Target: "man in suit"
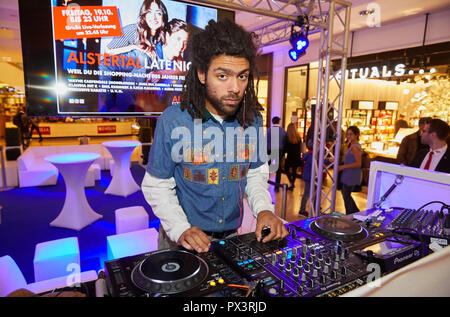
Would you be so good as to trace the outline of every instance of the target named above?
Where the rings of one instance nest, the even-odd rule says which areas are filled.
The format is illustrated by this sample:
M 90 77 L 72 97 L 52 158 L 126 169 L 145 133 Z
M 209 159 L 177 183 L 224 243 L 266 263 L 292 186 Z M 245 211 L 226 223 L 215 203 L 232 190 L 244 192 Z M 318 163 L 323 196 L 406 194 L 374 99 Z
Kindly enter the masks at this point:
M 449 124 L 439 119 L 432 119 L 429 124 L 425 125 L 421 138 L 423 143 L 429 145 L 429 150 L 422 150 L 417 153 L 411 165 L 413 167 L 418 167 L 422 169 L 442 172 L 445 173 L 450 173 L 450 149 L 447 144 L 446 140 L 450 132 Z
M 411 134 L 404 137 L 400 145 L 397 155 L 397 161 L 402 164 L 409 166 L 412 162 L 417 152 L 423 149 L 428 150 L 429 146 L 427 144 L 423 144 L 421 140 L 421 136 L 423 132 L 425 125 L 431 121 L 431 117 L 424 117 L 419 119 L 419 130 L 416 132 Z

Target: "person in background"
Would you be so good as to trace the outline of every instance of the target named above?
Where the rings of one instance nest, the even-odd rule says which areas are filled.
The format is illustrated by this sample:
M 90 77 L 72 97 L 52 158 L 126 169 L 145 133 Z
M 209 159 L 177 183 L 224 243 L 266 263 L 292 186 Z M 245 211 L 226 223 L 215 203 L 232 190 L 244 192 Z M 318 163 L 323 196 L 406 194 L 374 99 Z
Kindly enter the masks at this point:
M 411 164 L 417 152 L 423 149 L 427 149 L 430 147 L 426 144 L 423 144 L 421 140 L 421 136 L 423 132 L 425 125 L 431 121 L 431 117 L 424 117 L 419 119 L 419 128 L 417 132 L 411 134 L 404 137 L 400 145 L 397 155 L 397 161 L 401 164 L 408 166 Z
M 441 119 L 433 119 L 425 126 L 421 137 L 422 143 L 429 145 L 429 149 L 423 149 L 416 154 L 411 164 L 412 167 L 418 167 L 422 169 L 446 173 L 450 173 L 450 150 L 446 141 L 449 135 L 450 131 L 449 125 Z
M 39 136 L 39 142 L 42 142 L 43 140 L 43 138 L 39 128 L 34 118 L 26 117 L 27 121 L 27 125 L 29 130 L 29 137 L 31 138 L 33 134 L 33 131 L 36 130 Z
M 293 190 L 295 186 L 295 182 L 297 174 L 297 170 L 300 166 L 302 161 L 301 160 L 301 144 L 302 144 L 300 135 L 298 134 L 297 129 L 294 123 L 290 123 L 287 128 L 287 136 L 286 140 L 285 149 L 287 156 L 285 162 L 285 170 L 290 183 L 289 190 Z
M 400 129 L 401 128 L 409 128 L 409 126 L 406 120 L 405 119 L 405 115 L 400 113 L 399 118 L 395 123 L 394 133 L 394 137 Z
M 13 120 L 13 124 L 17 126 L 19 129 L 20 133 L 21 143 L 24 149 L 26 149 L 29 145 L 29 131 L 26 124 L 26 115 L 24 111 L 24 110 L 23 106 L 19 107 L 16 114 L 14 115 Z
M 303 154 L 302 159 L 304 163 L 304 166 L 302 176 L 301 176 L 304 182 L 304 189 L 301 201 L 301 207 L 300 205 L 299 215 L 302 215 L 308 217 L 308 213 L 306 211 L 306 207 L 310 194 L 311 177 L 312 167 L 312 144 L 308 144 L 310 145 L 307 145 L 307 152 Z
M 165 42 L 165 31 L 168 20 L 168 13 L 164 3 L 160 0 L 144 0 L 141 6 L 137 23 L 130 24 L 123 27 L 122 32 L 122 36 L 113 38 L 110 43 L 108 43 L 105 53 L 112 55 L 123 54 L 137 48 L 137 47 L 148 54 L 153 58 L 156 58 L 161 51 L 161 47 Z
M 301 178 L 303 179 L 304 183 L 304 190 L 302 196 L 299 214 L 300 215 L 308 217 L 308 213 L 306 212 L 306 208 L 310 194 L 310 190 L 312 173 L 313 147 L 312 143 L 308 143 L 310 144 L 306 146 L 307 152 L 302 154 L 302 160 L 304 165 L 302 174 Z M 323 163 L 326 165 L 330 164 L 331 160 L 326 158 Z
M 282 169 L 281 167 L 285 154 L 285 147 L 286 139 L 287 135 L 285 130 L 280 126 L 280 118 L 276 116 L 272 118 L 272 127 L 268 129 L 267 134 L 267 146 L 269 158 L 273 158 L 271 155 L 272 151 L 278 151 L 278 156 L 274 158 L 277 159 L 276 164 L 277 169 L 276 174 L 276 178 L 275 182 L 280 185 Z M 272 134 L 278 135 L 278 140 L 277 144 L 272 144 Z M 275 186 L 275 191 L 278 192 L 279 188 Z M 269 165 L 271 165 L 271 160 L 269 160 Z
M 360 131 L 358 127 L 354 126 L 349 126 L 346 132 L 347 141 L 344 159 L 344 164 L 338 166 L 338 171 L 342 171 L 342 175 L 341 179 L 342 185 L 342 190 L 341 190 L 346 210 L 346 214 L 351 214 L 359 211 L 357 206 L 351 195 L 351 194 L 355 186 L 360 186 L 362 179 L 362 171 L 361 167 L 362 161 L 362 149 L 359 143 Z
M 89 139 L 87 135 L 85 135 L 79 138 L 79 145 L 84 145 L 89 144 Z

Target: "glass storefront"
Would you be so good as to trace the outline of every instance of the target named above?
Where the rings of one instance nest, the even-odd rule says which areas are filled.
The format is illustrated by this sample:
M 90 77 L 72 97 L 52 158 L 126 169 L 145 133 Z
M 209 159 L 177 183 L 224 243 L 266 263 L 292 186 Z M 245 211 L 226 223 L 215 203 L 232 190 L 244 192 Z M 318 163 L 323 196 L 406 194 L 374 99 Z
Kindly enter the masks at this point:
M 302 65 L 300 66 L 286 68 L 285 76 L 286 80 L 284 103 L 284 110 L 283 127 L 286 129 L 291 122 L 296 124 L 298 131 L 303 139 L 310 124 L 311 113 L 307 107 L 309 79 L 309 65 Z
M 346 74 L 342 118 L 342 127 L 344 131 L 348 126 L 355 125 L 359 127 L 361 131 L 360 141 L 363 148 L 375 155 L 379 155 L 395 159 L 402 138 L 407 135 L 416 131 L 419 118 L 427 116 L 441 119 L 450 123 L 450 90 L 449 65 L 422 66 L 418 65 L 407 65 L 401 60 L 388 61 L 355 65 L 349 62 Z M 297 122 L 298 130 L 302 137 L 309 127 L 311 119 L 311 107 L 314 108 L 317 91 L 317 62 L 306 65 L 286 68 L 286 74 L 284 114 L 284 128 L 291 122 Z M 406 120 L 409 126 L 409 130 L 395 131 L 395 124 L 401 115 Z M 329 98 L 331 99 L 339 93 L 336 81 L 330 81 L 329 88 Z

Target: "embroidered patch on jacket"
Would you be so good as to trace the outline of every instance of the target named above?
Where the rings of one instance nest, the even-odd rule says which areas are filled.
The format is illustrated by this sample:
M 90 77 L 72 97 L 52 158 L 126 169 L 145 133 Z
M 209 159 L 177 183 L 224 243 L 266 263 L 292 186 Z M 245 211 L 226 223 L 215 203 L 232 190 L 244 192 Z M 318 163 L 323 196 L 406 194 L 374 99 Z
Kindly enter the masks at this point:
M 184 167 L 183 169 L 184 173 L 184 178 L 190 181 L 192 181 L 192 171 L 188 168 Z
M 205 171 L 207 170 L 192 170 L 192 175 L 193 173 L 192 180 L 194 182 L 201 183 L 205 184 L 206 182 L 206 175 Z
M 230 166 L 229 175 L 229 181 L 235 181 L 240 179 L 239 174 L 240 176 L 240 169 L 238 164 L 234 165 L 232 165 Z
M 242 178 L 246 177 L 248 172 L 249 165 L 243 165 L 241 166 L 240 177 Z
M 208 184 L 218 184 L 219 182 L 219 170 L 218 168 L 214 168 L 212 169 L 208 169 Z

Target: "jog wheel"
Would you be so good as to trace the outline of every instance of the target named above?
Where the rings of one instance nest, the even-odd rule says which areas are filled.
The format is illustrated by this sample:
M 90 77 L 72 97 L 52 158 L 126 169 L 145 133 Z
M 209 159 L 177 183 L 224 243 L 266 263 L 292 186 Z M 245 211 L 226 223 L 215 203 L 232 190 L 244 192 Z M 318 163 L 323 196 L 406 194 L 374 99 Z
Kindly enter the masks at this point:
M 356 223 L 342 217 L 336 216 L 323 216 L 318 218 L 310 223 L 310 229 L 317 234 L 329 239 L 334 240 L 338 240 L 346 242 L 353 241 L 358 241 L 363 239 L 367 237 L 368 233 L 362 226 Z
M 208 275 L 209 271 L 207 263 L 202 259 L 195 255 L 186 251 L 180 250 L 162 250 L 151 254 L 134 268 L 131 275 L 132 282 L 139 288 L 149 293 L 174 294 L 187 291 L 197 286 L 204 281 Z

